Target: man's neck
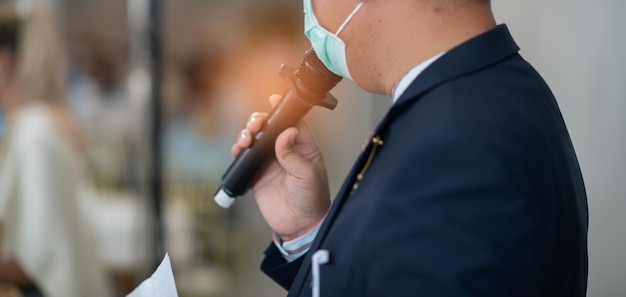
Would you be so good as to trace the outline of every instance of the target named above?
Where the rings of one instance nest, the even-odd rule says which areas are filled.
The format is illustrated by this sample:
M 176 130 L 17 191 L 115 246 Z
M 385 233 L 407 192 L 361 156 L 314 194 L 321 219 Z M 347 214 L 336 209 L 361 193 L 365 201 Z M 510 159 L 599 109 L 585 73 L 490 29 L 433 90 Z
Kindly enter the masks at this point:
M 496 24 L 490 9 L 486 7 L 472 7 L 462 8 L 456 11 L 442 11 L 435 8 L 426 9 L 422 3 L 420 16 L 413 16 L 409 13 L 399 12 L 397 21 L 388 23 L 388 32 L 394 32 L 385 38 L 390 46 L 381 51 L 378 61 L 382 71 L 380 79 L 385 93 L 391 96 L 393 86 L 411 69 L 438 54 L 449 50 L 473 38 L 494 28 Z M 395 5 L 400 11 L 402 5 Z M 412 7 L 414 11 L 419 8 Z

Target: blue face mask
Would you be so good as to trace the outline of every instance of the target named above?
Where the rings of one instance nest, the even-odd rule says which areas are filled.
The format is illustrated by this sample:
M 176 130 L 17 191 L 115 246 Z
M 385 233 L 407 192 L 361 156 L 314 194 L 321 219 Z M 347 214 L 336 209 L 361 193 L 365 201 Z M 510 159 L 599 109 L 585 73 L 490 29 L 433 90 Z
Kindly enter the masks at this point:
M 353 80 L 348 69 L 346 54 L 346 45 L 338 36 L 347 24 L 361 7 L 364 2 L 360 2 L 339 28 L 334 34 L 321 27 L 313 11 L 311 0 L 304 0 L 304 4 L 305 34 L 309 40 L 318 57 L 329 70 L 338 75 Z

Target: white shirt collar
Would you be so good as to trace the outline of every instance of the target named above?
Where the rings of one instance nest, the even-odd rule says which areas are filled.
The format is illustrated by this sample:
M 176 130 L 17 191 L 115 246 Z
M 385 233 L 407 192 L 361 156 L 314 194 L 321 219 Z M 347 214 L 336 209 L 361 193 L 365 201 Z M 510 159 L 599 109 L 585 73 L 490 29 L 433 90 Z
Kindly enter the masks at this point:
M 392 95 L 393 103 L 395 103 L 398 99 L 406 90 L 415 79 L 429 66 L 445 54 L 445 52 L 436 55 L 425 61 L 413 68 L 404 75 L 396 84 L 392 91 Z

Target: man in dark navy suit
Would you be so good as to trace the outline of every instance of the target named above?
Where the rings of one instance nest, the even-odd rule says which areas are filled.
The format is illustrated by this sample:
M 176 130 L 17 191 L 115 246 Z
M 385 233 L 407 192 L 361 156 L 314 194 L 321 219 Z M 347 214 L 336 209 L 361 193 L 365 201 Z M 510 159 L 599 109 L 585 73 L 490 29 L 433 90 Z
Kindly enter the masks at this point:
M 587 239 L 588 217 L 585 189 L 575 152 L 555 99 L 548 87 L 536 71 L 518 54 L 518 48 L 505 25 L 496 25 L 488 0 L 410 0 L 394 1 L 372 0 L 304 0 L 305 32 L 321 60 L 331 71 L 353 80 L 366 91 L 389 94 L 395 103 L 375 130 L 338 195 L 331 204 L 324 163 L 309 128 L 305 122 L 284 131 L 276 141 L 276 159 L 253 188 L 261 212 L 274 232 L 274 239 L 267 250 L 261 269 L 290 292 L 288 296 L 490 296 L 585 296 L 587 281 Z M 233 148 L 233 156 L 250 144 L 252 135 L 259 130 L 266 114 L 254 113 Z

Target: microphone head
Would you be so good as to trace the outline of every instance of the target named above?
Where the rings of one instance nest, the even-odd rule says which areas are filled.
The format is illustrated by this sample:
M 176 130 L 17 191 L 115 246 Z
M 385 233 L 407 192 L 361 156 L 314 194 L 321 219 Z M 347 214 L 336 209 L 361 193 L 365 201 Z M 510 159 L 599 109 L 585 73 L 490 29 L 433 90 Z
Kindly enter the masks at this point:
M 337 75 L 326 68 L 326 67 L 319 59 L 313 49 L 306 50 L 305 56 L 300 66 L 295 73 L 298 82 L 310 92 L 322 98 L 339 82 L 342 80 L 342 77 Z

